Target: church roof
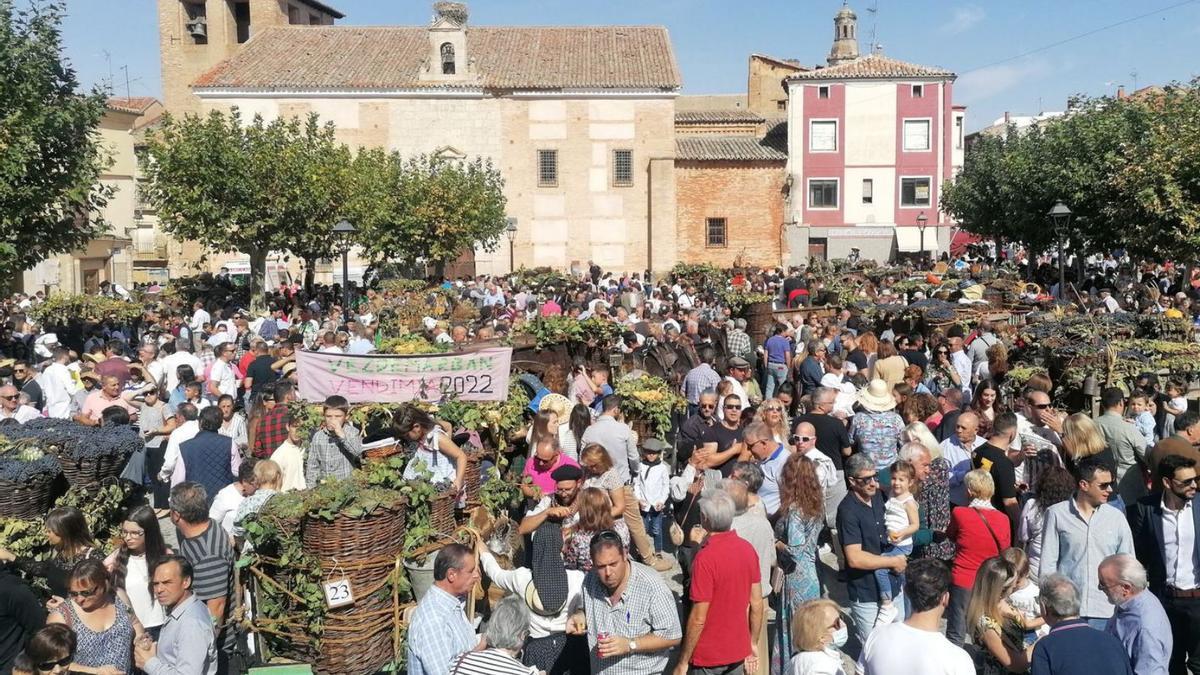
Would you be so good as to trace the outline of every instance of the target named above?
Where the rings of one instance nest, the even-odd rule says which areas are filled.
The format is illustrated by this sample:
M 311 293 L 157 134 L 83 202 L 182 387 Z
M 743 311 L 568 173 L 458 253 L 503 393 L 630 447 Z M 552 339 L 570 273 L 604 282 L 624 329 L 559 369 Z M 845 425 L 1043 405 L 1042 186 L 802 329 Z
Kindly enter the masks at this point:
M 713 109 L 709 110 L 692 110 L 676 111 L 674 121 L 678 124 L 709 124 L 713 123 L 724 124 L 738 123 L 747 124 L 755 124 L 765 122 L 764 118 L 757 114 L 745 109 Z
M 676 161 L 730 161 L 753 162 L 781 162 L 787 160 L 787 152 L 779 144 L 777 139 L 768 134 L 765 139 L 747 135 L 677 135 L 676 140 Z
M 828 67 L 797 73 L 788 77 L 788 81 L 806 81 L 872 79 L 923 78 L 954 78 L 955 74 L 951 71 L 942 68 L 913 64 L 879 54 L 870 54 L 848 62 Z
M 238 53 L 203 74 L 193 84 L 194 88 L 338 90 L 351 89 L 378 90 L 425 88 L 470 88 L 554 90 L 561 89 L 630 89 L 677 90 L 682 84 L 667 29 L 653 26 L 546 27 L 474 27 L 465 29 L 468 58 L 480 83 L 425 81 L 419 76 L 429 55 L 428 29 L 421 27 L 267 27 L 242 46 Z

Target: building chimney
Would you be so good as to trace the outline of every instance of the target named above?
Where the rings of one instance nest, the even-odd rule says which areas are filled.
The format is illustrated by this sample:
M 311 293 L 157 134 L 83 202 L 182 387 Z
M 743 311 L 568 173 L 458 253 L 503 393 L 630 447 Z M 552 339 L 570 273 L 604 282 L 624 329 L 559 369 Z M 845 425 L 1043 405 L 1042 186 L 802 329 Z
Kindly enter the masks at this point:
M 1004 123 L 1009 125 L 1010 121 L 1010 113 L 1009 111 L 1005 111 L 1004 116 Z
M 1125 89 L 1123 85 L 1119 85 L 1117 90 L 1116 97 L 1118 100 L 1126 98 Z

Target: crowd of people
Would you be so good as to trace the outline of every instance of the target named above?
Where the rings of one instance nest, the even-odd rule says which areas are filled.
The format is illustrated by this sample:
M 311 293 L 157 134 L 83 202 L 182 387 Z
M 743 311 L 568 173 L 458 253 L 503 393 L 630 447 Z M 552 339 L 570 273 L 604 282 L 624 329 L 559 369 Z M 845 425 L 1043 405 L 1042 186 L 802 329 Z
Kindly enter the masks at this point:
M 479 308 L 479 319 L 468 323 L 422 322 L 425 338 L 455 346 L 496 338 L 539 316 L 599 317 L 619 325 L 626 352 L 665 339 L 691 351 L 697 365 L 677 374 L 687 409 L 668 438 L 638 437 L 606 365 L 580 364 L 557 381 L 544 377 L 516 443 L 525 499 L 517 529 L 525 544 L 513 568 L 484 545 L 448 544 L 435 555 L 434 582 L 408 622 L 405 666 L 411 675 L 490 673 L 757 673 L 777 675 L 1034 672 L 1040 674 L 1200 672 L 1200 518 L 1195 511 L 1200 415 L 1189 408 L 1185 384 L 1146 373 L 1124 389 L 1101 391 L 1099 415 L 1057 409 L 1051 378 L 1039 373 L 1017 387 L 1008 376 L 1012 333 L 988 321 L 908 334 L 856 311 L 798 313 L 756 341 L 709 287 L 608 274 L 594 265 L 565 285 L 533 288 L 502 278 L 445 281 L 444 290 Z M 225 673 L 243 668 L 247 651 L 232 614 L 234 552 L 242 545 L 244 522 L 274 495 L 349 475 L 362 461 L 365 431 L 348 422 L 349 403 L 337 395 L 323 401 L 321 428 L 308 435 L 288 411 L 297 394 L 296 351 L 374 353 L 388 294 L 368 290 L 348 309 L 337 304 L 338 294 L 284 286 L 267 294 L 268 310 L 257 315 L 215 296 L 184 308 L 150 304 L 135 328 L 101 323 L 70 345 L 28 319 L 38 296 L 9 299 L 0 373 L 0 425 L 53 417 L 89 425 L 136 424 L 146 444 L 141 463 L 122 474 L 147 491 L 119 528 L 120 544 L 106 557 L 78 508 L 55 508 L 44 519 L 51 557 L 27 561 L 0 547 L 0 673 Z M 451 429 L 413 406 L 399 410 L 390 426 L 411 459 L 406 473 L 463 488 L 468 462 Z M 829 299 L 819 275 L 765 269 L 733 276 L 729 284 L 776 295 L 779 306 L 821 304 Z M 511 594 L 492 609 L 483 631 L 464 614 L 464 597 L 482 577 Z M 1189 309 L 1199 292 L 1186 283 L 1159 311 Z M 1126 306 L 1095 289 L 1094 311 L 1156 311 Z M 1147 270 L 1151 284 L 1179 277 L 1175 269 Z M 40 578 L 51 598 L 43 603 L 27 580 Z

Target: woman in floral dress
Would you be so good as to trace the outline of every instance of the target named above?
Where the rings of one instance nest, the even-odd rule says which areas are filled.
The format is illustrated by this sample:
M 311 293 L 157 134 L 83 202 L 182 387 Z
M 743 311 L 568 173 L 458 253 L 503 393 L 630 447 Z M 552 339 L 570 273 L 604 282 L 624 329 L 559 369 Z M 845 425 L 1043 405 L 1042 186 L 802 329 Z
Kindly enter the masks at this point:
M 775 528 L 776 546 L 780 557 L 790 556 L 795 564 L 793 569 L 786 573 L 778 599 L 775 645 L 771 655 L 771 675 L 782 675 L 784 666 L 792 659 L 795 651 L 791 642 L 793 616 L 800 605 L 821 595 L 817 569 L 818 537 L 825 523 L 824 502 L 815 464 L 803 455 L 794 452 L 785 463 L 780 482 L 780 504 Z M 780 560 L 780 566 L 786 570 L 788 566 Z

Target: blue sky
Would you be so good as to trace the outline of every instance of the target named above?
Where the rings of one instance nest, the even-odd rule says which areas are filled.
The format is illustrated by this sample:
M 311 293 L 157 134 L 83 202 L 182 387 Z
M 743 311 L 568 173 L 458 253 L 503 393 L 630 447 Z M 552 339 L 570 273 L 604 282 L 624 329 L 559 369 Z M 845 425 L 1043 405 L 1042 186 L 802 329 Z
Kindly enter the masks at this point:
M 888 55 L 916 63 L 946 67 L 959 73 L 955 103 L 968 105 L 968 130 L 981 128 L 1006 111 L 1023 114 L 1062 109 L 1069 94 L 1113 94 L 1118 84 L 1143 86 L 1200 76 L 1196 44 L 1200 42 L 1200 0 L 1008 0 L 854 0 L 850 5 L 858 14 L 860 43 L 865 51 L 871 32 L 870 5 L 877 5 L 876 36 Z M 471 23 L 488 25 L 657 24 L 668 26 L 684 81 L 684 93 L 745 93 L 747 56 L 755 52 L 814 64 L 823 62 L 832 38 L 832 18 L 842 0 L 476 0 L 470 3 Z M 66 51 L 85 85 L 105 81 L 111 73 L 116 95 L 125 94 L 125 65 L 128 69 L 132 96 L 161 94 L 155 0 L 67 0 L 68 15 L 64 28 Z M 348 15 L 342 23 L 419 25 L 429 21 L 432 3 L 424 0 L 326 0 Z M 1061 41 L 1173 5 L 1177 7 L 1049 48 Z

